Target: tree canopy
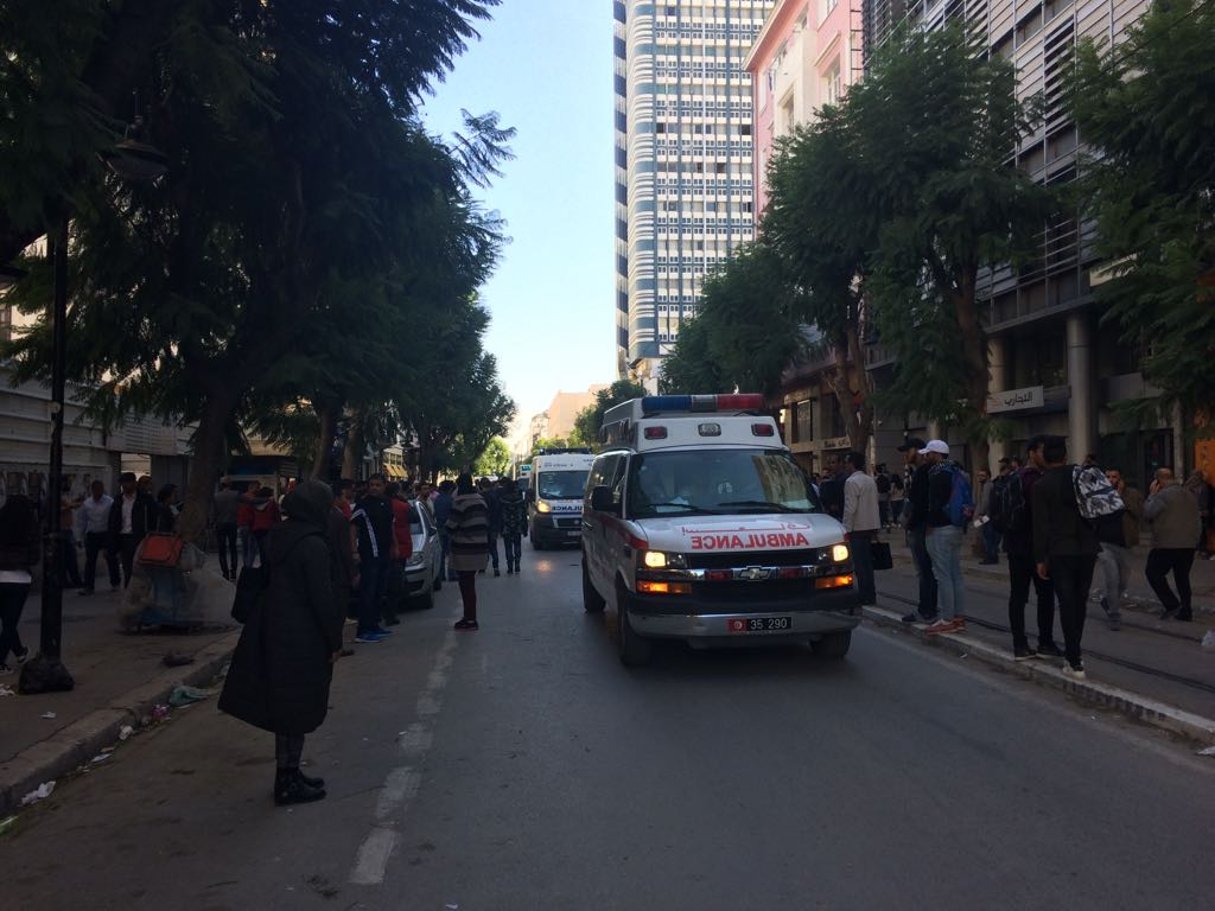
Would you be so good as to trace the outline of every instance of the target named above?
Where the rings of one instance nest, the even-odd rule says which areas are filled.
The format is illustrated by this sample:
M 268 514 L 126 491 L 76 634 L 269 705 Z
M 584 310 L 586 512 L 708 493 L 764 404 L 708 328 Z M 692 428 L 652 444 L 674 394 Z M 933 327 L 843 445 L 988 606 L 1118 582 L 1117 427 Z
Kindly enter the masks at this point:
M 1215 55 L 1215 7 L 1199 0 L 1173 0 L 1153 5 L 1115 48 L 1090 42 L 1080 46 L 1072 89 L 1073 108 L 1082 136 L 1096 150 L 1080 185 L 1087 210 L 1097 223 L 1096 250 L 1109 262 L 1109 280 L 1096 287 L 1097 299 L 1108 307 L 1107 318 L 1119 325 L 1125 343 L 1141 352 L 1144 377 L 1162 392 L 1151 407 L 1178 405 L 1209 428 L 1215 399 Z
M 575 420 L 575 435 L 579 441 L 577 445 L 589 446 L 598 449 L 599 431 L 602 425 L 604 413 L 610 408 L 635 398 L 643 397 L 647 394 L 645 388 L 639 384 L 629 380 L 617 380 L 606 389 L 599 390 L 596 394 L 594 403 L 581 411 Z
M 368 436 L 412 431 L 419 439 L 441 425 L 445 459 L 471 463 L 513 411 L 480 340 L 487 319 L 475 296 L 506 242 L 500 221 L 473 203 L 469 188 L 493 177 L 511 135 L 492 115 L 466 117 L 466 133 L 446 140 L 427 133 L 416 114 L 418 96 L 447 70 L 496 0 L 418 0 L 370 3 L 249 0 L 228 4 L 173 4 L 136 0 L 114 5 L 74 2 L 51 18 L 36 0 L 0 3 L 0 42 L 9 64 L 0 94 L 0 165 L 20 178 L 0 185 L 0 257 L 12 258 L 59 219 L 72 221 L 69 378 L 88 391 L 93 412 L 112 420 L 131 410 L 196 427 L 183 531 L 198 534 L 212 483 L 241 427 L 255 426 L 315 445 L 316 462 L 323 464 L 344 424 L 349 449 L 360 453 Z M 139 98 L 140 137 L 166 154 L 169 174 L 152 187 L 123 184 L 97 158 L 121 135 L 131 98 Z M 43 376 L 48 370 L 49 332 L 44 322 L 9 348 L 21 376 Z M 15 297 L 30 312 L 44 307 L 46 281 L 42 262 Z M 449 396 L 477 419 L 434 420 L 432 396 Z

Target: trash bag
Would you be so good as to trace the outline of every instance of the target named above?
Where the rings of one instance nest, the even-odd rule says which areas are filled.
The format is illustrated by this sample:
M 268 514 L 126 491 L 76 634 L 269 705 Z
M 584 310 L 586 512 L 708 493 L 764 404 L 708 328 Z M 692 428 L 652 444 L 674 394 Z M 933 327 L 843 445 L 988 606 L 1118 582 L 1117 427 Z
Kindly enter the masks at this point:
M 231 583 L 205 568 L 206 554 L 193 544 L 185 544 L 177 567 L 146 566 L 135 563 L 131 580 L 119 609 L 119 622 L 124 630 L 133 631 L 152 626 L 185 628 L 230 623 L 228 616 L 232 595 Z

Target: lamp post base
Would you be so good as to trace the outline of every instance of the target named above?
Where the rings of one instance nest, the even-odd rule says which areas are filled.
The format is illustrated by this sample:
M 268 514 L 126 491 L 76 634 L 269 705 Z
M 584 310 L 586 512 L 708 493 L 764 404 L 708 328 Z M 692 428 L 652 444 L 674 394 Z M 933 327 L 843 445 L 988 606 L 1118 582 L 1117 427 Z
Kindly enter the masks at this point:
M 22 666 L 18 684 L 18 691 L 22 694 L 32 694 L 69 691 L 74 688 L 74 679 L 59 658 L 48 658 L 39 654 Z

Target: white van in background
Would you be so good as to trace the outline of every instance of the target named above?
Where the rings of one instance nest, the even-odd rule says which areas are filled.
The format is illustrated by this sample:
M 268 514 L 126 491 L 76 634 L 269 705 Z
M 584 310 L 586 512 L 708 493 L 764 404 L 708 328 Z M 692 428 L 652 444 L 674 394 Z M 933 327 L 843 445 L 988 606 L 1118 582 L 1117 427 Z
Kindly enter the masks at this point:
M 533 458 L 529 489 L 526 494 L 529 512 L 529 536 L 534 549 L 539 550 L 564 544 L 576 544 L 581 540 L 582 522 L 582 508 L 586 482 L 594 457 L 588 450 L 582 449 L 546 450 Z

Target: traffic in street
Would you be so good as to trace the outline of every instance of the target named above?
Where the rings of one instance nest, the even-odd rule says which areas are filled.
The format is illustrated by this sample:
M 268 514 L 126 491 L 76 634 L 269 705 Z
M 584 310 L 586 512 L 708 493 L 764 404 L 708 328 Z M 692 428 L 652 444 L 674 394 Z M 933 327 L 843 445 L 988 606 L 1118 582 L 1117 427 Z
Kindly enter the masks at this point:
M 863 624 L 844 661 L 825 660 L 804 647 L 704 651 L 663 643 L 645 668 L 627 668 L 618 661 L 611 607 L 601 616 L 582 610 L 578 549 L 535 551 L 526 545 L 519 576 L 480 577 L 481 629 L 472 634 L 453 631 L 459 593 L 445 586 L 434 609 L 405 613 L 394 637 L 337 663 L 328 722 L 307 742 L 305 772 L 327 780 L 328 800 L 276 811 L 267 790 L 272 738 L 217 713 L 212 700 L 176 712 L 172 720 L 120 746 L 112 759 L 23 815 L 21 829 L 2 844 L 8 907 L 74 908 L 87 893 L 90 908 L 356 908 L 463 909 L 1014 908 L 1053 902 L 1080 909 L 1202 907 L 1215 883 L 1206 855 L 1215 809 L 1215 768 L 1186 748 L 1023 683 Z

